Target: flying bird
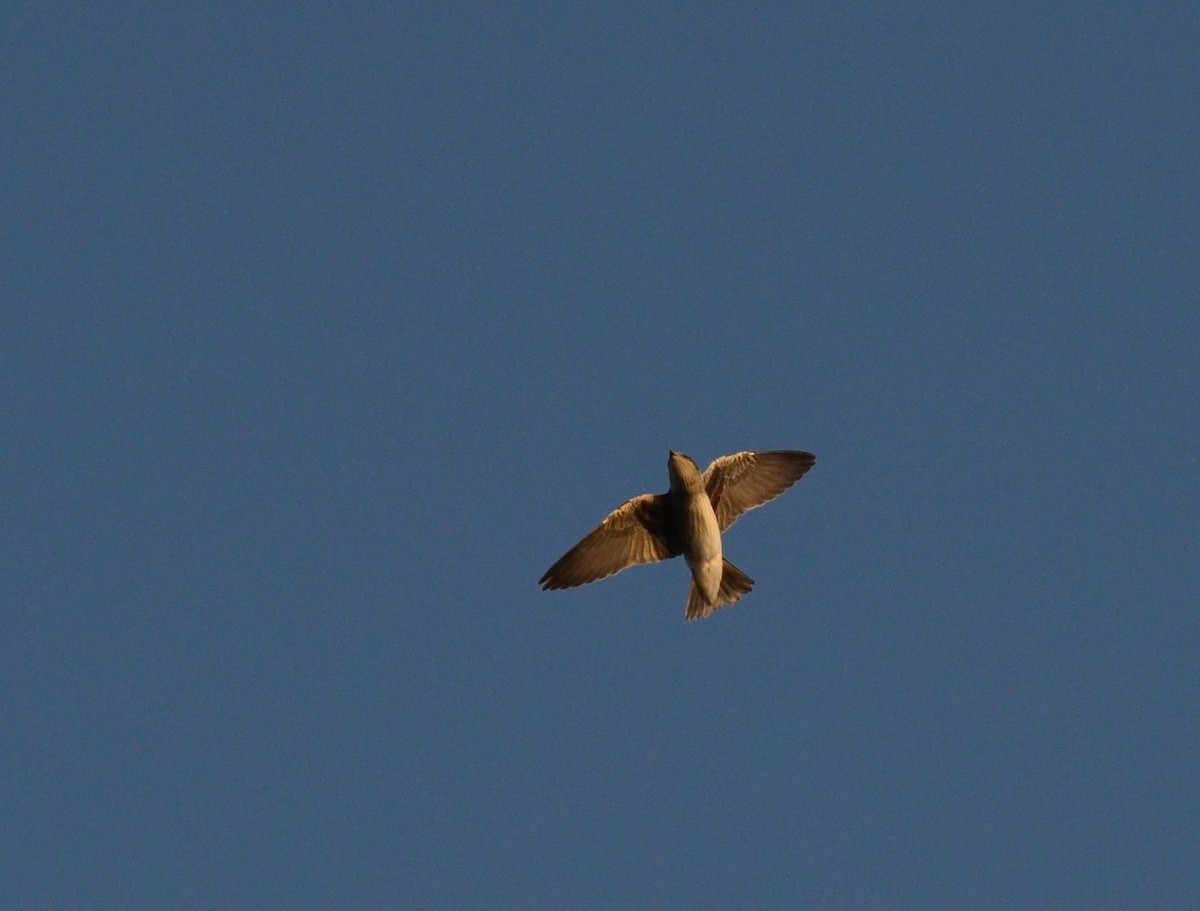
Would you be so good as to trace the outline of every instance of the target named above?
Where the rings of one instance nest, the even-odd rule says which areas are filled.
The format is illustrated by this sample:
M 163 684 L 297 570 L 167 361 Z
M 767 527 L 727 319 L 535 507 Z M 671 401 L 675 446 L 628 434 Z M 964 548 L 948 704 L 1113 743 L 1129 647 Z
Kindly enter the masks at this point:
M 547 570 L 538 582 L 544 590 L 564 589 L 596 581 L 634 565 L 662 561 L 682 554 L 693 576 L 685 614 L 688 621 L 706 617 L 722 607 L 736 602 L 753 587 L 753 580 L 723 557 L 721 535 L 743 513 L 777 498 L 815 465 L 815 455 L 801 451 L 744 451 L 715 459 L 702 474 L 694 461 L 685 454 L 669 451 L 668 466 L 670 486 L 666 493 L 640 495 L 621 505 Z

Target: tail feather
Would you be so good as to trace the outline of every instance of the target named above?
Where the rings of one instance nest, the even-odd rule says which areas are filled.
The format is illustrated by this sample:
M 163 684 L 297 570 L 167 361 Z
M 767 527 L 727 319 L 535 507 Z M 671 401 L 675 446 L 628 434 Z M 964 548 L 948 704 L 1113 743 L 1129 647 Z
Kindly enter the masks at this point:
M 703 599 L 694 580 L 691 584 L 685 619 L 692 620 L 704 618 L 725 606 L 736 603 L 742 596 L 750 591 L 754 584 L 753 580 L 742 571 L 727 560 L 723 558 L 722 577 L 717 602 L 711 605 Z

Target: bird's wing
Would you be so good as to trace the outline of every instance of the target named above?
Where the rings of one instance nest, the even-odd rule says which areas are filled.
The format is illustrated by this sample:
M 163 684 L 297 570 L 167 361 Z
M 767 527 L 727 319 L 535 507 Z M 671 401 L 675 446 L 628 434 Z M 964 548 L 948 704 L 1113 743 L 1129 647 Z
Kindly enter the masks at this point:
M 545 590 L 569 588 L 601 579 L 633 565 L 658 561 L 679 555 L 680 548 L 675 536 L 671 534 L 666 494 L 646 494 L 630 500 L 611 513 L 591 532 L 559 559 L 540 579 L 539 583 Z
M 704 472 L 703 481 L 716 515 L 719 527 L 723 531 L 733 524 L 742 513 L 762 505 L 779 496 L 803 476 L 815 463 L 815 455 L 801 451 L 776 451 L 754 452 L 745 451 L 717 458 Z

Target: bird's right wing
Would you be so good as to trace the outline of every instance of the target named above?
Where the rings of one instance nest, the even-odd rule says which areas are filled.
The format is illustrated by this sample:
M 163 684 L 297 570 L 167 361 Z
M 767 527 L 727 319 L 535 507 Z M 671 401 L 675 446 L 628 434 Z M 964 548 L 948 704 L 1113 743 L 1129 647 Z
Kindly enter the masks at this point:
M 646 494 L 630 500 L 611 513 L 591 532 L 559 559 L 538 581 L 544 590 L 568 588 L 599 580 L 633 565 L 658 561 L 676 556 L 682 551 L 670 531 L 666 494 Z

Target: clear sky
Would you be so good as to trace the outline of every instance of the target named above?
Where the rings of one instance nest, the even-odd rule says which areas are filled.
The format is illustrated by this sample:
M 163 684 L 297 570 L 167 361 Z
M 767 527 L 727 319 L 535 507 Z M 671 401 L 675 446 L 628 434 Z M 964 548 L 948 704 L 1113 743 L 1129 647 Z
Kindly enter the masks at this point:
M 7 909 L 639 908 L 1184 909 L 1200 908 L 1200 60 L 1196 4 L 15 4 L 0 15 L 0 461 L 0 821 Z M 625 498 L 666 489 L 669 447 L 707 461 L 743 449 L 811 449 L 819 463 L 796 487 L 728 532 L 725 553 L 758 582 L 743 602 L 697 624 L 683 622 L 688 576 L 682 561 L 637 568 L 583 589 L 542 593 L 535 582 L 552 561 Z

